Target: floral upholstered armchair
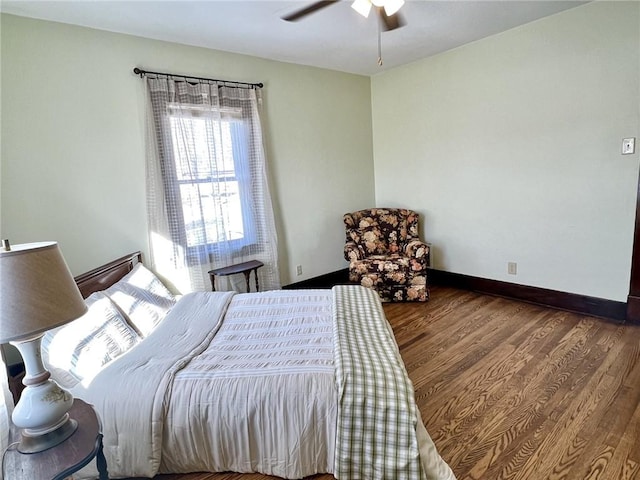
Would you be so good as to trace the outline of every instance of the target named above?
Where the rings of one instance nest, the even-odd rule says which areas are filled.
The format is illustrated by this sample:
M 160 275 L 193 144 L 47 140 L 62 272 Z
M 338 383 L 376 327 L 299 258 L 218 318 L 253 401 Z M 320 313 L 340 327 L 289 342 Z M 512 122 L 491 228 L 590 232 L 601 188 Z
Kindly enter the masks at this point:
M 343 218 L 346 228 L 346 243 L 344 249 L 345 259 L 349 261 L 349 280 L 377 291 L 382 301 L 427 301 L 429 297 L 427 282 L 427 268 L 429 256 L 429 247 L 418 238 L 418 213 L 407 209 L 378 208 L 346 213 Z

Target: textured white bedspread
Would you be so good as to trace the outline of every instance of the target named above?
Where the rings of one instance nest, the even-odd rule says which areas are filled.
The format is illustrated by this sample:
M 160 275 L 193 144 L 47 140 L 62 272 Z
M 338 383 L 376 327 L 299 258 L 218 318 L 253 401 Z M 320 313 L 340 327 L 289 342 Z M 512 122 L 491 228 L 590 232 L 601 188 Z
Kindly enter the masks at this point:
M 90 381 L 79 384 L 71 390 L 73 395 L 86 401 L 94 406 L 102 421 L 104 440 L 104 452 L 107 459 L 110 478 L 117 478 L 133 476 L 152 477 L 157 473 L 161 460 L 164 412 L 170 395 L 175 374 L 206 348 L 222 323 L 224 314 L 233 294 L 229 292 L 191 293 L 181 299 L 154 332 L 138 345 L 108 365 Z M 80 478 L 97 478 L 97 471 L 92 461 L 81 473 L 74 476 Z
M 232 299 L 221 327 L 207 349 L 176 374 L 165 420 L 161 472 L 215 471 L 260 472 L 287 478 L 295 478 L 333 470 L 337 403 L 334 370 L 334 345 L 332 329 L 332 292 L 327 290 L 309 290 L 300 292 L 278 291 L 255 294 L 238 294 Z
M 352 296 L 350 291 L 364 287 L 335 287 L 334 291 L 322 290 L 277 291 L 249 294 L 214 292 L 190 293 L 181 299 L 152 334 L 141 343 L 111 363 L 88 384 L 76 386 L 71 393 L 93 404 L 103 421 L 104 442 L 110 477 L 152 477 L 160 472 L 227 471 L 264 473 L 287 478 L 299 478 L 321 472 L 333 473 L 342 480 L 361 478 L 398 480 L 377 467 L 409 454 L 417 468 L 402 479 L 455 480 L 453 473 L 441 459 L 423 426 L 415 406 L 412 387 L 401 378 L 406 374 L 389 326 L 376 297 L 367 301 L 365 292 Z M 390 363 L 398 370 L 390 376 L 370 375 L 368 368 L 358 368 L 364 351 L 377 370 Z M 389 402 L 379 402 L 382 396 L 365 394 L 370 376 L 385 388 Z M 390 424 L 386 430 L 379 429 L 378 414 L 388 417 L 393 411 L 409 420 Z M 379 343 L 372 342 L 371 328 L 375 328 L 388 353 L 383 361 Z M 370 427 L 386 439 L 369 441 L 360 433 Z M 392 387 L 402 382 L 406 401 L 396 402 Z M 78 478 L 96 478 L 95 466 L 89 465 Z M 364 429 L 344 427 L 352 418 L 351 412 L 359 412 L 354 418 Z M 373 472 L 354 474 L 370 463 L 376 466 Z M 407 449 L 395 440 L 404 435 L 411 446 Z M 337 356 L 335 345 L 350 345 Z

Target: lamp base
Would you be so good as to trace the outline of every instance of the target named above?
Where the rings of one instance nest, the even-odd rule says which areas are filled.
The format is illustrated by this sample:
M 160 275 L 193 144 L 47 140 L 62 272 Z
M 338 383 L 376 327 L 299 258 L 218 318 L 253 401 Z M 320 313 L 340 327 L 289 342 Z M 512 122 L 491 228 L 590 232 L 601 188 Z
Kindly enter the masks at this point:
M 37 453 L 51 448 L 67 440 L 76 430 L 78 425 L 76 420 L 70 418 L 58 428 L 50 432 L 40 435 L 28 435 L 23 430 L 21 440 L 17 448 L 20 453 L 27 454 Z

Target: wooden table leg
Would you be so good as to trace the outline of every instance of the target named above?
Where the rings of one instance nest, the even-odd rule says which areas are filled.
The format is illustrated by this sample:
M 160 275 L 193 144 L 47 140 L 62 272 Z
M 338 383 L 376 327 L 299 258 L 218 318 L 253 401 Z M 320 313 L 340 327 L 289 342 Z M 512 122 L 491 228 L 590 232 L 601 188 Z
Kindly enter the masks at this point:
M 215 276 L 214 274 L 210 274 L 210 279 L 212 287 L 212 291 L 214 292 L 216 291 L 215 286 Z
M 256 288 L 256 292 L 258 292 L 260 291 L 259 287 L 258 272 L 258 268 L 256 268 L 255 270 L 254 268 L 255 282 Z
M 250 291 L 250 275 L 251 271 L 250 270 L 248 271 L 243 272 L 245 277 L 247 293 L 251 292 Z

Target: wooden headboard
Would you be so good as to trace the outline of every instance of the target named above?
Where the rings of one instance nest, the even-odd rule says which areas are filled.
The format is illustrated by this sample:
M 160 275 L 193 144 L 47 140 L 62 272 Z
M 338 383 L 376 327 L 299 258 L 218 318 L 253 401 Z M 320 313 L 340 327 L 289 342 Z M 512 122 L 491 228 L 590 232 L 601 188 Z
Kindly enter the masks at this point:
M 82 295 L 85 299 L 94 292 L 103 290 L 115 283 L 131 271 L 136 264 L 142 262 L 142 254 L 138 251 L 122 257 L 118 259 L 80 275 L 76 276 L 75 280 Z

